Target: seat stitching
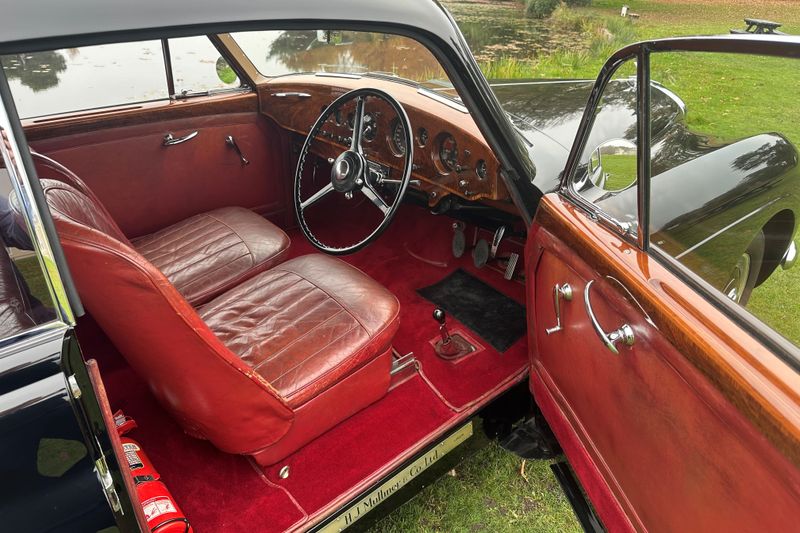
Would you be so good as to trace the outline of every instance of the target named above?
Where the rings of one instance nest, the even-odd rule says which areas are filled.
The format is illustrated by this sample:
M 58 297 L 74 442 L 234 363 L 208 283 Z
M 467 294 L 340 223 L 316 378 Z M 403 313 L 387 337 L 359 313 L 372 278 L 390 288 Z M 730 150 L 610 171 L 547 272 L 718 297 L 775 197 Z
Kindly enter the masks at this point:
M 178 222 L 173 225 L 145 236 L 141 237 L 136 240 L 142 240 L 150 238 L 154 241 L 158 241 L 166 237 L 170 237 L 174 234 L 187 226 L 189 226 L 201 221 L 208 216 L 204 213 L 193 216 Z
M 206 238 L 210 237 L 219 232 L 219 236 L 215 237 L 212 241 L 204 244 L 210 245 L 215 243 L 228 237 L 235 237 L 235 235 L 225 231 L 221 228 L 210 226 L 204 226 L 204 227 L 169 242 L 164 242 L 153 248 L 142 247 L 139 249 L 145 249 L 147 254 L 153 257 L 153 261 L 157 261 L 165 257 L 175 255 L 188 248 L 194 247 L 199 242 Z M 163 250 L 177 245 L 176 249 L 165 252 Z M 211 231 L 204 231 L 209 228 Z M 198 235 L 203 230 L 204 232 Z
M 267 257 L 263 261 L 253 265 L 248 269 L 237 276 L 222 284 L 218 287 L 207 290 L 200 293 L 195 297 L 195 300 L 201 300 L 207 296 L 217 291 L 223 292 L 230 290 L 259 273 L 253 271 L 263 267 L 279 263 L 281 258 L 289 252 L 288 248 L 284 248 L 274 255 Z
M 190 263 L 175 271 L 171 272 L 170 277 L 175 276 L 188 269 L 196 265 L 200 260 Z M 206 256 L 206 258 L 213 258 L 218 256 L 223 252 L 227 250 L 238 246 L 240 243 L 233 243 L 221 249 L 218 252 L 211 256 Z M 250 255 L 246 253 L 234 259 L 235 260 L 245 256 Z M 176 260 L 164 266 L 168 266 L 176 263 L 179 260 Z M 219 268 L 226 266 L 227 265 L 223 264 Z M 159 267 L 163 272 L 164 267 Z M 209 275 L 212 271 L 205 274 L 205 275 Z
M 326 324 L 339 315 L 344 311 L 341 309 L 325 320 L 316 325 L 305 333 L 295 339 L 282 348 L 254 367 L 254 370 L 257 370 L 265 364 L 273 360 L 288 349 L 320 327 Z M 315 309 L 324 304 L 324 302 L 313 308 Z M 306 313 L 304 316 L 308 315 L 310 313 Z
M 198 277 L 183 285 L 184 289 L 191 287 L 201 282 L 206 281 L 205 278 L 212 275 L 216 272 L 222 269 L 230 266 L 237 261 L 242 258 L 250 257 L 248 253 L 243 253 L 243 254 L 227 261 L 227 262 L 213 269 L 206 272 L 202 272 L 202 277 Z M 187 268 L 194 265 L 189 265 L 185 268 Z M 175 273 L 171 274 L 174 275 Z
M 346 306 L 337 298 L 301 274 L 293 270 L 289 269 L 284 266 L 278 268 L 284 271 L 290 272 L 296 275 L 305 280 L 312 285 L 324 293 L 330 298 L 338 303 L 349 315 L 369 334 L 369 330 Z
M 211 218 L 218 221 L 218 222 L 226 227 L 239 238 L 248 250 L 251 255 L 255 256 L 252 251 L 247 244 L 242 236 L 228 224 L 222 220 L 210 214 L 206 214 Z
M 227 304 L 227 301 L 214 304 L 214 301 L 212 301 L 204 305 L 200 310 L 204 314 L 208 314 L 209 312 L 212 314 L 219 310 L 221 305 Z M 278 281 L 286 277 L 289 273 L 284 271 L 280 271 L 285 275 L 275 278 L 266 280 L 260 279 L 256 285 L 251 291 L 261 288 L 265 283 Z M 303 278 L 298 277 L 298 279 L 292 284 L 284 288 L 285 290 L 293 286 L 303 280 Z M 214 307 L 209 307 L 212 303 Z
M 296 369 L 307 362 L 312 358 L 316 356 L 325 349 L 329 346 L 342 338 L 349 333 L 355 329 L 359 327 L 359 324 L 354 324 L 352 327 L 327 343 L 323 346 L 311 354 L 302 361 L 295 365 L 291 368 L 287 370 L 277 377 L 269 381 L 273 383 L 278 381 L 290 372 Z

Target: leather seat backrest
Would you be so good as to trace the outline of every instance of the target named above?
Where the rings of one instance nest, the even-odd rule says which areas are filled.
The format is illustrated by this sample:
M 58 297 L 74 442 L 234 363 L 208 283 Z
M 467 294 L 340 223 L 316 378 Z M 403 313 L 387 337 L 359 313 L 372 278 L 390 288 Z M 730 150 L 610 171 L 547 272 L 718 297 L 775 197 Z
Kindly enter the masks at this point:
M 77 287 L 83 303 L 133 368 L 148 384 L 155 396 L 178 420 L 189 433 L 209 440 L 220 449 L 232 453 L 250 453 L 271 442 L 277 441 L 290 427 L 294 413 L 261 376 L 224 346 L 164 275 L 125 241 L 121 241 L 88 196 L 68 183 L 43 179 L 42 186 Z
M 0 238 L 0 336 L 4 338 L 23 331 L 37 324 L 29 313 L 30 306 L 28 301 L 27 288 L 22 280 L 18 279 L 20 275 L 13 263 L 4 242 Z
M 97 196 L 79 177 L 66 167 L 51 158 L 32 151 L 31 153 L 39 178 L 53 179 L 67 184 L 80 193 L 80 197 L 70 198 L 68 193 L 62 193 L 60 201 L 66 203 L 80 203 L 80 206 L 74 205 L 68 209 L 71 216 L 76 217 L 76 221 L 97 229 L 126 244 L 130 245 L 130 243 Z

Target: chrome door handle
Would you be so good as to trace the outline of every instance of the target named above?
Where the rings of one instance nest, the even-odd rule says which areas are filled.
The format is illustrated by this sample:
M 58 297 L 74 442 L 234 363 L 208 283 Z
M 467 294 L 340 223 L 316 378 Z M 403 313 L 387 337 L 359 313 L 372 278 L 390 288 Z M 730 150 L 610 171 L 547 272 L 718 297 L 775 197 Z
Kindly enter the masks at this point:
M 235 150 L 240 159 L 242 167 L 250 164 L 250 160 L 246 159 L 237 143 L 235 139 L 232 135 L 228 135 L 225 139 L 226 144 Z
M 273 97 L 277 97 L 281 98 L 290 97 L 307 98 L 311 97 L 311 94 L 303 92 L 278 92 L 272 94 Z
M 553 292 L 554 308 L 557 322 L 555 326 L 550 328 L 545 329 L 546 334 L 549 335 L 563 330 L 560 308 L 560 300 L 563 296 L 564 301 L 571 301 L 573 297 L 573 292 L 572 288 L 567 282 L 562 285 L 558 284 L 554 286 Z
M 170 132 L 166 134 L 163 138 L 162 146 L 167 146 L 171 146 L 181 144 L 190 140 L 194 138 L 198 135 L 199 131 L 194 131 L 182 137 L 176 137 Z
M 596 317 L 591 306 L 590 299 L 590 290 L 595 280 L 591 280 L 587 284 L 584 291 L 584 301 L 587 314 L 597 335 L 608 349 L 616 355 L 619 355 L 619 351 L 615 344 L 621 340 L 625 346 L 632 346 L 635 341 L 634 332 L 630 325 L 624 324 L 614 331 L 607 333 L 603 330 Z

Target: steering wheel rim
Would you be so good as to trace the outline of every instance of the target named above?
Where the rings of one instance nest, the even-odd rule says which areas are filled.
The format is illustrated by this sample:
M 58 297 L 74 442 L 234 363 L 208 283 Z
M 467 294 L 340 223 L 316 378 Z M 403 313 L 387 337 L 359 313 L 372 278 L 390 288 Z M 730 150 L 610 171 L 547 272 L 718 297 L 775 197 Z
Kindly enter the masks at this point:
M 343 255 L 353 253 L 365 247 L 379 237 L 391 223 L 401 203 L 409 184 L 413 167 L 413 140 L 409 119 L 403 107 L 396 99 L 386 92 L 376 88 L 360 88 L 348 92 L 337 98 L 323 110 L 307 135 L 300 154 L 294 178 L 293 201 L 296 218 L 303 234 L 315 248 L 332 255 Z M 374 183 L 367 159 L 364 155 L 362 147 L 364 105 L 368 96 L 380 98 L 392 108 L 403 127 L 406 148 L 403 170 L 397 192 L 392 205 L 387 205 L 376 189 L 379 183 Z M 335 192 L 352 195 L 359 192 L 368 198 L 383 214 L 383 219 L 367 236 L 350 246 L 340 247 L 325 244 L 313 232 L 309 226 L 304 215 L 304 211 L 329 194 Z M 332 166 L 331 181 L 304 201 L 301 197 L 302 190 L 301 184 L 304 165 L 312 143 L 317 136 L 328 117 L 343 105 L 354 99 L 356 100 L 352 137 L 350 139 L 350 147 L 337 157 Z

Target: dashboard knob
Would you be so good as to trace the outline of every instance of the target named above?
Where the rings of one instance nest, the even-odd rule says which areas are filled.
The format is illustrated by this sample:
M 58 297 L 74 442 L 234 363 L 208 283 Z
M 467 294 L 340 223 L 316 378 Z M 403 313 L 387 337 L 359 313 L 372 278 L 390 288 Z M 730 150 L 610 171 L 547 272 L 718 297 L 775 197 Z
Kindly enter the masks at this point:
M 459 181 L 458 184 L 462 189 L 467 187 L 469 184 L 467 180 L 465 179 L 463 179 Z

